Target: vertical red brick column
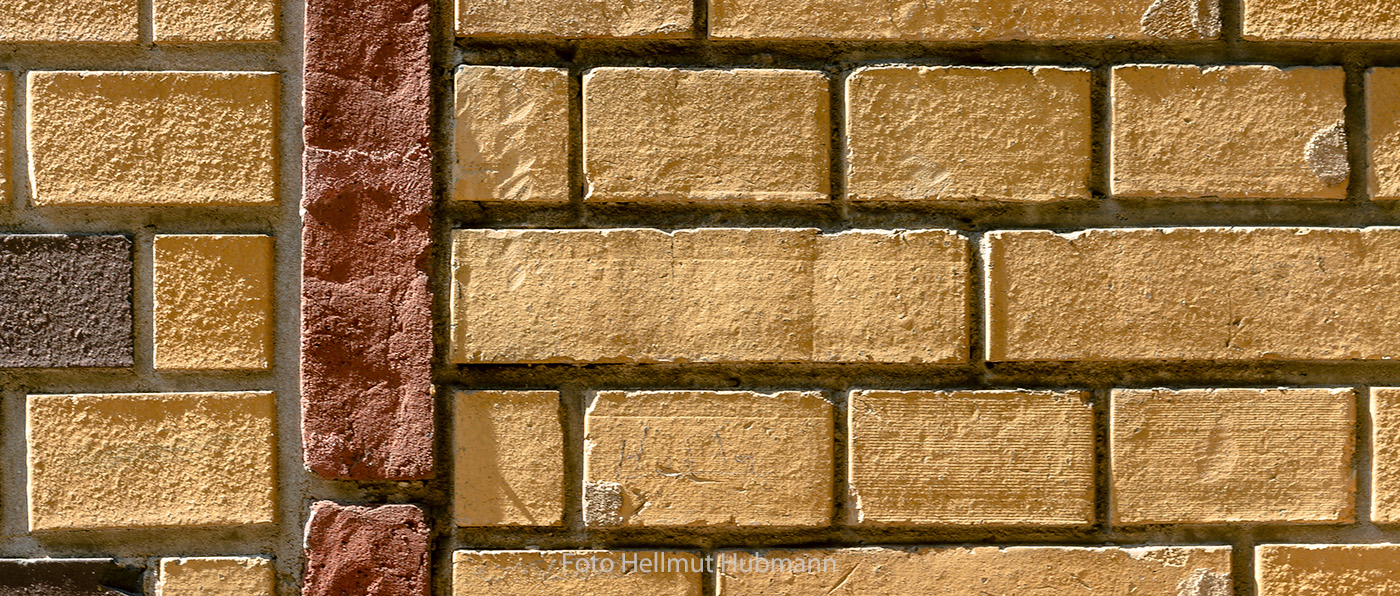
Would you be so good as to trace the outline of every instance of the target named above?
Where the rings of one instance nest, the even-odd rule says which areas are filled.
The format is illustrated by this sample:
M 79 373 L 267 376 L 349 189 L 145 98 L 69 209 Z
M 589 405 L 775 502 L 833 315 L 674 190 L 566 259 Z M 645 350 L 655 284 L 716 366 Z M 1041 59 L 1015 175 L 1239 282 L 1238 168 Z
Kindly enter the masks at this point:
M 432 333 L 428 272 L 431 202 L 429 0 L 310 0 L 307 4 L 305 60 L 305 173 L 303 206 L 302 367 L 303 441 L 306 466 L 325 478 L 352 480 L 413 480 L 432 476 L 433 410 L 431 379 Z

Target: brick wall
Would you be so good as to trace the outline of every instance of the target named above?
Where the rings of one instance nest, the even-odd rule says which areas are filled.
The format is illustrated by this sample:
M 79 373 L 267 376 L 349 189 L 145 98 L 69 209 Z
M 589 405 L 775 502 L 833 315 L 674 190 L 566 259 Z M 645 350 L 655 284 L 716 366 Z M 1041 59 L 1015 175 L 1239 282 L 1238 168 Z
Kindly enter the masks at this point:
M 1341 0 L 947 0 L 935 3 L 870 0 L 13 0 L 0 7 L 0 593 L 459 596 L 478 594 L 1156 594 L 1179 596 L 1400 593 L 1400 205 L 1400 7 Z

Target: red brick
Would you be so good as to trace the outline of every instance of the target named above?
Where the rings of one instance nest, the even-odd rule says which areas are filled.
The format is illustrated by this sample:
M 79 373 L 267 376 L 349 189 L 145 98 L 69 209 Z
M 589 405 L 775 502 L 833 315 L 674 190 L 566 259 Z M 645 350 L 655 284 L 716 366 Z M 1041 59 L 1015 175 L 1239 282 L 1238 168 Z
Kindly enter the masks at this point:
M 429 527 L 423 510 L 413 505 L 391 505 L 374 507 L 346 506 L 321 500 L 313 505 L 305 536 L 306 571 L 301 594 L 307 596 L 428 596 L 431 592 Z

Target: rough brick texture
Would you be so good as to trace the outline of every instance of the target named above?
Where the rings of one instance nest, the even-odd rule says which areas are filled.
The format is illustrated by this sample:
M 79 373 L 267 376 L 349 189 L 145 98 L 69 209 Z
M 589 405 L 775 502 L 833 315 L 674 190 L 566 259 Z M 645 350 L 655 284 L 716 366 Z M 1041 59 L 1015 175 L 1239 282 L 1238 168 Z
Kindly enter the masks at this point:
M 810 229 L 708 229 L 675 231 L 622 229 L 602 231 L 461 230 L 454 235 L 452 361 L 460 363 L 526 362 L 807 361 L 959 362 L 967 360 L 967 243 L 951 232 L 853 232 L 829 236 Z M 890 325 L 886 314 L 892 310 L 904 314 L 898 325 Z
M 1344 124 L 1344 73 L 1340 67 L 1281 69 L 1269 66 L 1130 65 L 1114 68 L 1112 80 L 1112 193 L 1134 197 L 1207 197 L 1269 199 L 1345 199 L 1349 172 Z
M 1374 200 L 1400 200 L 1400 68 L 1378 68 L 1368 71 L 1366 82 L 1366 95 L 1370 176 L 1367 188 Z
M 154 358 L 156 369 L 267 369 L 271 363 L 273 347 L 273 239 L 268 236 L 169 235 L 155 237 L 154 244 Z
M 1387 524 L 1400 524 L 1400 388 L 1371 388 L 1370 399 L 1372 431 L 1372 521 Z
M 457 551 L 453 553 L 453 596 L 490 593 L 499 596 L 534 596 L 542 594 L 588 594 L 592 596 L 629 596 L 639 594 L 659 596 L 700 596 L 702 592 L 701 559 L 692 553 L 665 551 L 615 551 L 581 550 L 547 551 L 532 550 L 528 551 Z
M 1290 596 L 1304 594 L 1311 596 L 1340 596 L 1362 594 L 1390 594 L 1400 587 L 1400 545 L 1389 544 L 1348 545 L 1344 544 L 1318 545 L 1262 545 L 1256 548 L 1255 570 L 1259 596 Z
M 906 3 L 885 0 L 710 0 L 709 22 L 711 35 L 718 38 L 920 40 L 982 41 L 1001 40 L 1214 39 L 1220 36 L 1220 16 L 1217 0 L 1085 0 L 1067 3 L 1054 0 L 1008 0 L 989 2 L 978 0 Z
M 10 173 L 10 126 L 0 126 L 0 206 L 10 203 L 13 197 L 13 186 Z M 0 122 L 10 122 L 13 111 L 14 83 L 14 75 L 8 71 L 0 71 Z
M 301 593 L 305 596 L 427 596 L 431 595 L 429 526 L 424 511 L 412 505 L 347 506 L 325 501 L 314 503 L 305 534 L 306 569 Z
M 244 205 L 274 203 L 278 198 L 278 126 L 279 76 L 275 73 L 225 72 L 32 72 L 28 77 L 28 142 L 34 203 L 39 206 L 96 205 Z
M 29 526 L 31 530 L 188 526 L 222 526 L 274 523 L 276 512 L 276 442 L 274 397 L 273 393 L 220 393 L 89 395 L 30 395 L 28 402 L 28 440 Z
M 1003 594 L 1021 596 L 1060 594 L 1163 596 L 1229 596 L 1231 592 L 1230 547 L 1071 548 L 1067 547 L 982 547 L 897 549 L 877 548 L 749 552 L 721 551 L 716 561 L 719 596 L 802 596 L 813 594 L 844 596 L 879 594 Z M 774 562 L 800 560 L 807 571 L 773 568 Z
M 123 236 L 0 235 L 0 368 L 132 367 L 134 360 L 132 298 L 132 242 Z
M 275 596 L 275 571 L 272 559 L 256 557 L 217 557 L 213 558 L 168 558 L 160 560 L 160 576 L 156 586 L 157 596 Z
M 822 394 L 793 392 L 762 394 L 746 392 L 611 392 L 598 393 L 589 407 L 585 424 L 584 511 L 586 524 L 593 527 L 719 525 L 814 526 L 830 524 L 833 511 L 833 406 Z
M 1120 524 L 1270 522 L 1352 522 L 1355 482 L 1352 464 L 1355 395 L 1352 389 L 1301 389 L 1283 390 L 1219 389 L 1215 390 L 1118 390 L 1113 393 L 1111 421 L 1113 522 Z
M 138 41 L 139 0 L 8 0 L 0 5 L 0 43 L 26 42 L 133 43 Z
M 157 42 L 275 42 L 278 37 L 279 0 L 154 0 L 154 37 Z
M 0 559 L 0 596 L 111 596 L 118 590 L 126 594 L 138 595 L 142 593 L 142 572 L 141 568 L 118 564 L 110 559 L 45 559 Z
M 306 23 L 304 165 L 302 260 L 302 425 L 306 467 L 326 478 L 369 480 L 410 480 L 430 477 L 433 472 L 432 321 L 428 274 L 432 193 L 432 160 L 429 148 L 429 3 L 425 0 L 309 0 Z
M 847 190 L 852 200 L 883 201 L 959 200 L 1039 201 L 1088 198 L 1092 139 L 1089 71 L 1040 67 L 1034 68 L 1004 67 L 993 68 L 888 66 L 860 69 L 846 80 Z
M 819 72 L 774 69 L 696 70 L 641 68 L 599 68 L 584 75 L 584 164 L 588 187 L 587 200 L 603 202 L 640 201 L 825 201 L 830 194 L 830 93 L 828 77 Z
M 453 175 L 453 198 L 458 200 L 567 202 L 569 198 L 570 83 L 567 71 L 562 69 L 465 66 L 457 70 L 455 80 L 455 151 Z
M 1040 231 L 989 233 L 984 239 L 988 360 L 996 361 L 1227 360 L 1283 359 L 1300 360 L 1344 360 L 1400 357 L 1400 319 L 1394 315 L 1400 283 L 1400 230 L 1389 228 L 1349 229 L 1257 228 L 1096 229 L 1066 235 Z
M 980 525 L 985 524 L 1059 525 L 1090 525 L 1094 514 L 1094 435 L 1093 414 L 1088 394 L 1011 391 L 941 392 L 856 391 L 851 395 L 848 415 L 851 501 L 855 523 Z
M 1390 2 L 1355 0 L 1242 0 L 1244 38 L 1252 40 L 1348 41 L 1353 40 L 1386 41 L 1400 40 L 1400 7 Z
M 549 391 L 458 392 L 454 408 L 453 501 L 455 522 L 460 526 L 519 525 L 548 526 L 562 524 L 565 505 L 564 476 L 563 425 L 559 392 Z
M 517 36 L 579 38 L 586 37 L 674 37 L 688 34 L 693 28 L 693 0 L 652 0 L 643 4 L 624 0 L 456 0 L 456 31 L 458 36 L 505 37 Z

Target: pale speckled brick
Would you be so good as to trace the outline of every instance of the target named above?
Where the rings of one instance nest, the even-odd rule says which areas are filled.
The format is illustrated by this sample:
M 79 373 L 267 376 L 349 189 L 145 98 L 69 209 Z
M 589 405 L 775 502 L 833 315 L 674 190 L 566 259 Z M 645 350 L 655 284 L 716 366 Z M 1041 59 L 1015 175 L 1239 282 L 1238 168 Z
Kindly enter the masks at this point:
M 693 30 L 693 0 L 652 0 L 642 3 L 625 0 L 456 0 L 456 34 L 461 37 L 488 37 L 617 38 L 630 37 L 663 38 L 685 36 Z
M 1112 522 L 1125 525 L 1171 523 L 1204 524 L 1239 523 L 1345 523 L 1354 520 L 1355 477 L 1351 466 L 1354 446 L 1355 394 L 1352 389 L 1199 389 L 1191 390 L 1115 390 L 1111 399 Z
M 1046 231 L 989 232 L 982 241 L 985 274 L 988 360 L 995 361 L 1248 360 L 1346 360 L 1400 358 L 1400 229 L 1218 228 L 1096 229 L 1064 235 Z
M 6 0 L 0 3 L 0 43 L 25 42 L 105 43 L 137 43 L 139 30 L 139 0 Z
M 569 137 L 570 131 L 569 80 L 567 71 L 561 69 L 464 66 L 456 71 L 455 133 L 453 181 L 454 200 L 567 202 L 569 198 Z
M 910 595 L 958 596 L 991 594 L 1010 596 L 1129 594 L 1136 596 L 1228 596 L 1232 593 L 1230 547 L 1153 547 L 1131 548 L 1107 547 L 998 547 L 866 548 L 775 551 L 760 552 L 720 551 L 716 563 L 718 596 L 805 596 L 816 594 L 835 596 Z M 774 568 L 781 561 L 784 568 Z
M 631 596 L 641 594 L 652 596 L 701 596 L 703 561 L 696 554 L 676 551 L 617 551 L 583 550 L 545 551 L 507 551 L 457 551 L 453 553 L 453 596 L 471 596 L 490 593 L 496 596 L 538 596 L 546 594 L 586 594 L 590 596 Z
M 1372 425 L 1372 521 L 1383 524 L 1400 524 L 1400 388 L 1388 388 L 1376 387 L 1371 389 L 1370 402 Z
M 584 165 L 588 186 L 587 200 L 601 202 L 662 201 L 740 201 L 815 202 L 830 199 L 830 92 L 828 79 L 822 72 L 774 69 L 696 70 L 653 68 L 597 68 L 584 77 Z
M 1344 199 L 1349 173 L 1344 129 L 1344 73 L 1340 67 L 1302 67 L 1283 69 L 1271 66 L 1128 65 L 1114 68 L 1112 78 L 1112 192 L 1118 196 L 1152 198 Z
M 743 392 L 673 391 L 625 392 L 613 391 L 596 393 L 587 413 L 585 425 L 584 499 L 585 521 L 591 527 L 630 526 L 826 526 L 833 516 L 833 405 L 820 393 L 786 392 L 771 394 Z
M 271 236 L 248 235 L 160 235 L 154 239 L 154 367 L 165 370 L 253 370 L 270 368 L 273 353 L 273 316 L 274 240 Z
M 279 0 L 154 0 L 153 28 L 154 38 L 157 43 L 221 42 L 272 42 L 278 39 Z
M 83 395 L 31 395 L 28 399 L 28 501 L 30 530 L 200 526 L 225 526 L 274 523 L 277 509 L 275 397 L 271 392 L 219 393 Z
M 262 557 L 206 557 L 202 558 L 161 558 L 159 578 L 156 588 L 156 596 L 275 596 L 275 568 L 271 559 Z
M 1256 547 L 1255 578 L 1259 596 L 1339 596 L 1396 594 L 1400 589 L 1400 544 L 1267 544 Z
M 1089 198 L 1092 139 L 1089 70 L 1077 69 L 1006 67 L 992 68 L 885 66 L 860 69 L 846 80 L 847 192 L 856 201 L 956 201 L 977 200 L 1031 202 Z
M 1368 71 L 1366 81 L 1366 95 L 1370 176 L 1368 186 L 1372 198 L 1376 200 L 1400 200 L 1400 68 L 1376 68 Z
M 34 72 L 28 75 L 28 141 L 33 202 L 36 206 L 253 205 L 274 203 L 278 197 L 279 74 L 275 73 L 241 72 L 142 72 Z
M 1400 39 L 1400 5 L 1384 0 L 1242 0 L 1243 19 L 1243 38 L 1253 40 L 1328 41 L 1391 41 Z
M 1094 517 L 1095 432 L 1088 392 L 967 391 L 949 392 L 906 391 L 854 391 L 848 413 L 851 499 L 855 522 L 868 524 L 1047 525 L 1091 525 Z
M 460 526 L 522 525 L 536 526 L 554 526 L 562 524 L 564 505 L 564 477 L 563 426 L 559 393 L 552 391 L 477 391 L 457 393 L 454 414 L 454 447 L 453 502 L 455 523 Z

